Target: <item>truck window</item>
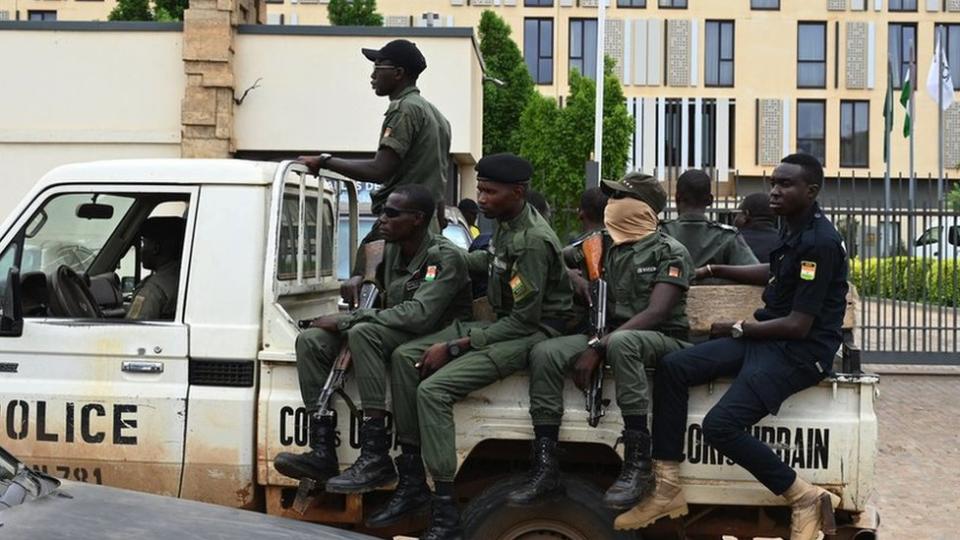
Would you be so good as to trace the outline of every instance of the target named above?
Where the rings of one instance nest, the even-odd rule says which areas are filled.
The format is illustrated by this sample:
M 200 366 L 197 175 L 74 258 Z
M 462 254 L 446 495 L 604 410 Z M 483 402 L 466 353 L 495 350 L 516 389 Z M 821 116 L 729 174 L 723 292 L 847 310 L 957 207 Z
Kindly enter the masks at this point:
M 321 202 L 316 190 L 308 190 L 306 194 L 302 222 L 304 238 L 303 251 L 303 279 L 308 280 L 324 276 L 331 276 L 333 272 L 332 262 L 333 236 L 333 210 L 328 201 Z M 297 264 L 298 246 L 301 223 L 300 214 L 300 200 L 299 193 L 289 192 L 283 195 L 280 220 L 280 235 L 278 249 L 278 266 L 277 279 L 284 281 L 295 280 L 297 276 Z M 318 216 L 320 228 L 318 236 Z
M 917 239 L 916 244 L 918 246 L 937 244 L 939 241 L 941 233 L 942 228 L 938 226 L 936 227 L 932 227 L 928 229 Z
M 6 287 L 9 270 L 13 267 L 17 249 L 17 244 L 13 243 L 8 247 L 0 257 L 0 297 L 1 299 L 6 292 Z

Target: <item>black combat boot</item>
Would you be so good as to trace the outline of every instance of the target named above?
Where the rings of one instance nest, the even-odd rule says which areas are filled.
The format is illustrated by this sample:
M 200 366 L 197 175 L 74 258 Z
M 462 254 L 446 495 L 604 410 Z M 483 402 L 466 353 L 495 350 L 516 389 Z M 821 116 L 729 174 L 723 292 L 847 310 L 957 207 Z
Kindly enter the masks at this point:
M 393 525 L 411 515 L 425 515 L 429 509 L 431 498 L 431 493 L 427 485 L 425 472 L 421 456 L 417 454 L 400 454 L 395 461 L 399 477 L 398 484 L 392 496 L 383 508 L 367 519 L 365 523 L 368 528 L 381 528 Z
M 430 525 L 419 540 L 462 540 L 463 532 L 460 521 L 459 511 L 454 495 L 442 495 L 434 494 L 431 504 L 431 516 Z
M 624 458 L 620 475 L 606 492 L 604 498 L 604 504 L 611 509 L 620 510 L 625 510 L 634 506 L 642 499 L 652 492 L 655 483 L 650 454 L 650 434 L 637 430 L 624 430 L 622 438 L 624 445 Z
M 392 436 L 383 424 L 383 419 L 376 421 L 366 420 L 361 424 L 360 431 L 361 454 L 353 464 L 341 474 L 328 480 L 325 488 L 326 492 L 347 494 L 368 492 L 393 483 L 397 480 L 397 474 L 389 454 Z
M 302 454 L 296 454 L 288 452 L 279 453 L 276 457 L 274 463 L 275 468 L 279 473 L 295 479 L 310 478 L 322 484 L 339 473 L 339 464 L 336 451 L 336 427 L 333 417 L 324 417 L 318 420 L 311 415 L 309 429 L 309 445 L 311 450 Z
M 540 437 L 533 442 L 531 454 L 531 470 L 526 483 L 508 496 L 508 503 L 517 506 L 529 506 L 548 499 L 552 496 L 562 493 L 562 488 L 560 484 L 560 478 L 559 463 L 557 457 L 557 441 L 547 437 Z

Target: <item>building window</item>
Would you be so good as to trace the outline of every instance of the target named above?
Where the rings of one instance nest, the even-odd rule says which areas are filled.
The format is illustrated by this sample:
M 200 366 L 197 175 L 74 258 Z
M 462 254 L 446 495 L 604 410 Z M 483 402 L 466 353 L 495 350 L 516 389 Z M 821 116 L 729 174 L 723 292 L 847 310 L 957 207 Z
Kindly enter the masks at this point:
M 581 74 L 592 79 L 596 79 L 597 33 L 597 21 L 593 19 L 570 19 L 569 59 L 570 70 L 576 70 Z
M 780 0 L 751 0 L 751 9 L 756 10 L 780 10 Z
M 553 0 L 524 0 L 524 7 L 552 7 L 554 3 Z
M 526 18 L 524 22 L 524 57 L 531 76 L 536 84 L 553 84 L 553 19 L 533 18 Z
M 724 87 L 732 87 L 734 83 L 734 21 L 706 21 L 705 69 L 705 86 Z
M 946 61 L 951 73 L 954 90 L 960 90 L 960 24 L 939 24 L 935 26 L 937 34 L 934 35 L 936 41 L 936 35 L 942 35 L 942 45 L 946 54 Z
M 617 0 L 617 8 L 646 8 L 646 0 Z
M 57 21 L 57 12 L 54 10 L 28 10 L 28 21 Z
M 889 11 L 894 12 L 917 12 L 917 0 L 889 0 Z
M 798 28 L 797 69 L 797 88 L 826 88 L 826 23 L 816 23 L 799 23 Z
M 812 155 L 818 158 L 822 165 L 825 165 L 825 100 L 797 100 L 797 147 L 798 151 Z
M 677 9 L 687 9 L 687 0 L 659 0 L 659 4 L 658 4 L 660 8 Z
M 713 99 L 703 99 L 701 109 L 701 141 L 696 141 L 696 103 L 687 102 L 687 143 L 688 153 L 686 162 L 682 159 L 683 125 L 683 98 L 665 98 L 664 132 L 664 167 L 675 167 L 690 168 L 696 166 L 695 148 L 699 143 L 701 150 L 701 168 L 717 167 L 717 153 L 718 139 L 717 128 L 718 120 L 717 101 Z M 728 167 L 735 167 L 735 127 L 736 105 L 732 99 L 729 106 L 729 121 L 726 135 L 728 143 Z
M 841 101 L 840 112 L 840 167 L 869 167 L 869 101 Z
M 894 23 L 889 24 L 888 41 L 888 49 L 891 62 L 895 71 L 893 78 L 894 87 L 900 89 L 910 68 L 911 52 L 911 48 L 913 51 L 913 60 L 917 57 L 915 44 L 917 31 L 916 24 Z

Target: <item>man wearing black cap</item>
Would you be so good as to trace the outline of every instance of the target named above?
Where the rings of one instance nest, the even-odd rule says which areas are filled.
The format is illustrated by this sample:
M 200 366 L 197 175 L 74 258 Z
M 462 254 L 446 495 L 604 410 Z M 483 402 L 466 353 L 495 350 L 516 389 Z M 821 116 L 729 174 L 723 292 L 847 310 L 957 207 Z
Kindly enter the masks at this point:
M 620 475 L 605 494 L 604 503 L 608 508 L 627 510 L 653 489 L 650 453 L 650 435 L 647 425 L 650 403 L 650 391 L 645 369 L 654 366 L 660 357 L 685 347 L 689 327 L 685 311 L 686 295 L 694 270 L 687 250 L 676 240 L 657 230 L 658 216 L 666 204 L 666 194 L 656 179 L 635 171 L 618 182 L 603 181 L 602 189 L 611 197 L 604 211 L 605 234 L 603 264 L 603 277 L 608 284 L 607 311 L 608 333 L 604 336 L 579 334 L 554 338 L 537 344 L 530 353 L 530 412 L 534 426 L 534 460 L 528 482 L 510 495 L 509 500 L 514 505 L 537 504 L 561 489 L 556 451 L 560 426 L 564 410 L 563 393 L 566 374 L 570 371 L 578 388 L 587 389 L 595 369 L 601 369 L 604 361 L 612 366 L 616 379 L 617 402 L 624 420 L 624 459 Z
M 141 226 L 141 258 L 143 267 L 152 272 L 135 290 L 126 318 L 133 320 L 174 320 L 176 311 L 182 252 L 185 233 L 185 219 L 177 217 L 154 217 L 149 219 Z
M 835 525 L 832 509 L 840 503 L 839 497 L 805 481 L 767 445 L 751 435 L 749 428 L 769 414 L 776 414 L 786 398 L 820 382 L 831 369 L 833 357 L 842 342 L 841 328 L 846 306 L 848 264 L 841 237 L 815 201 L 823 183 L 823 171 L 818 159 L 804 153 L 786 156 L 771 176 L 770 207 L 787 223 L 780 246 L 771 253 L 771 263 L 748 266 L 717 266 L 712 273 L 720 278 L 766 286 L 763 295 L 764 307 L 754 313 L 756 321 L 714 322 L 710 332 L 719 338 L 668 355 L 658 364 L 654 395 L 653 451 L 656 486 L 654 492 L 634 508 L 616 518 L 615 529 L 639 529 L 663 517 L 679 517 L 689 512 L 679 480 L 687 415 L 688 387 L 706 384 L 720 377 L 733 377 L 730 387 L 703 419 L 702 428 L 705 441 L 735 463 L 743 467 L 775 494 L 783 496 L 792 509 L 790 540 L 816 540 L 821 529 L 831 535 Z
M 434 481 L 435 489 L 430 526 L 423 538 L 434 540 L 459 539 L 462 534 L 453 483 L 457 468 L 457 462 L 453 405 L 469 394 L 526 367 L 528 350 L 537 342 L 564 334 L 569 326 L 568 315 L 572 306 L 572 290 L 561 256 L 560 241 L 545 220 L 525 199 L 532 168 L 527 161 L 511 154 L 497 154 L 482 158 L 477 165 L 479 206 L 484 215 L 498 222 L 488 250 L 471 252 L 467 257 L 471 271 L 486 271 L 488 278 L 488 299 L 498 319 L 491 323 L 458 321 L 437 333 L 405 344 L 396 349 L 391 358 L 391 387 L 398 438 L 405 449 L 422 445 L 424 462 Z
M 770 208 L 767 193 L 754 193 L 745 197 L 741 203 L 738 214 L 734 222 L 747 244 L 761 263 L 769 263 L 770 252 L 780 244 L 780 235 L 776 223 L 776 217 Z
M 299 158 L 314 174 L 321 169 L 328 169 L 353 179 L 380 183 L 382 187 L 371 195 L 373 213 L 378 216 L 387 198 L 397 186 L 408 184 L 420 184 L 428 189 L 439 206 L 438 217 L 443 215 L 443 196 L 447 178 L 451 133 L 449 122 L 435 106 L 422 97 L 416 84 L 419 76 L 427 67 L 425 59 L 415 44 L 407 40 L 399 39 L 390 42 L 380 49 L 362 49 L 363 55 L 374 63 L 370 84 L 378 96 L 389 96 L 390 102 L 381 127 L 377 153 L 373 159 L 346 159 L 324 154 Z M 364 238 L 363 243 L 382 238 L 375 223 L 373 230 Z M 362 268 L 359 256 L 355 268 Z

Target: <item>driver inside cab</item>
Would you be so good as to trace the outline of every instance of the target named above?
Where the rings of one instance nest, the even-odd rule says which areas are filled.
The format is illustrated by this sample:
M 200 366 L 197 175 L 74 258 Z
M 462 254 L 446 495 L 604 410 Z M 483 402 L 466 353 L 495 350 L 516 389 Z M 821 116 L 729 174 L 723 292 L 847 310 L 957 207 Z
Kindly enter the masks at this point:
M 150 275 L 140 283 L 134 292 L 130 308 L 125 317 L 129 320 L 174 320 L 176 311 L 179 276 L 185 231 L 185 219 L 177 217 L 153 217 L 145 221 L 140 230 L 141 239 L 141 261 L 144 268 L 151 271 Z

